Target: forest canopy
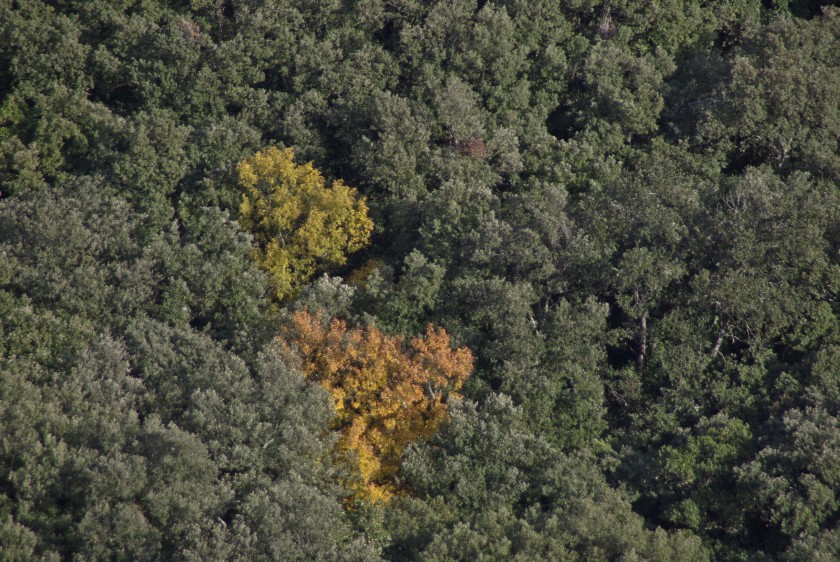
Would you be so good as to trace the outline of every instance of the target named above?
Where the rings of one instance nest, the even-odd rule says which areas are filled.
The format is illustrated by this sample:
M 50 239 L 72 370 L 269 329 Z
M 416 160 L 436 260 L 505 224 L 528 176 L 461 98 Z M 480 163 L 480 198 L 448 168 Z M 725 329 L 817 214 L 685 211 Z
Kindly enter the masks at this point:
M 827 0 L 699 0 L 644 2 L 625 0 L 190 0 L 0 0 L 0 523 L 0 560 L 523 560 L 840 560 L 840 9 Z

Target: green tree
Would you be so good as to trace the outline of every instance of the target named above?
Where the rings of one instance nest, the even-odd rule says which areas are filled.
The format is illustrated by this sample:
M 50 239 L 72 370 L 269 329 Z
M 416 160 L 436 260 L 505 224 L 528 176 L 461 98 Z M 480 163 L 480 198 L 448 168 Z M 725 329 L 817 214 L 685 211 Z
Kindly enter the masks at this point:
M 838 98 L 838 60 L 832 55 L 838 48 L 837 28 L 840 24 L 840 10 L 827 6 L 821 16 L 807 21 L 798 18 L 780 17 L 751 35 L 729 60 L 729 76 L 719 87 L 698 139 L 700 143 L 712 143 L 726 154 L 726 159 L 738 166 L 768 164 L 780 170 L 797 169 L 837 179 L 840 175 L 837 138 L 832 132 L 840 122 Z
M 520 411 L 505 396 L 490 396 L 482 407 L 467 402 L 454 410 L 451 424 L 428 443 L 412 449 L 405 462 L 402 473 L 419 498 L 394 502 L 386 521 L 395 540 L 387 553 L 394 558 L 455 560 L 504 558 L 518 560 L 548 559 L 569 560 L 606 559 L 634 553 L 655 560 L 707 560 L 708 556 L 697 538 L 687 533 L 668 535 L 660 530 L 655 533 L 645 529 L 642 522 L 619 493 L 607 486 L 586 456 L 565 456 L 527 430 Z

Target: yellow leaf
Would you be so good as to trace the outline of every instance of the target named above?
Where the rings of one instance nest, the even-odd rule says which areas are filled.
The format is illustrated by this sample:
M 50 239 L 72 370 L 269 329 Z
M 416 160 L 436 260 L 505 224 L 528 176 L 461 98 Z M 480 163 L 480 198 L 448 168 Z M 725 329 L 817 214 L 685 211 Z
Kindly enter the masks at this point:
M 338 179 L 328 188 L 323 176 L 309 163 L 300 166 L 294 162 L 294 151 L 290 148 L 280 150 L 275 147 L 270 147 L 242 161 L 238 167 L 239 182 L 243 192 L 239 212 L 239 222 L 243 228 L 251 233 L 258 248 L 255 257 L 271 279 L 274 296 L 279 302 L 294 297 L 316 272 L 346 264 L 346 254 L 362 249 L 368 244 L 373 228 L 365 201 L 355 190 Z
M 354 487 L 355 499 L 370 501 L 385 501 L 396 492 L 395 478 L 400 466 L 403 452 L 410 443 L 433 434 L 448 416 L 446 398 L 457 396 L 457 392 L 471 373 L 473 360 L 471 352 L 467 348 L 451 349 L 449 336 L 445 330 L 428 326 L 425 336 L 412 339 L 410 347 L 405 346 L 401 338 L 385 335 L 374 327 L 349 329 L 342 320 L 334 320 L 326 327 L 322 322 L 320 314 L 313 315 L 304 310 L 295 312 L 283 336 L 288 344 L 294 347 L 301 357 L 304 371 L 310 379 L 317 381 L 333 395 L 341 437 L 337 446 L 342 451 L 355 453 L 359 483 Z

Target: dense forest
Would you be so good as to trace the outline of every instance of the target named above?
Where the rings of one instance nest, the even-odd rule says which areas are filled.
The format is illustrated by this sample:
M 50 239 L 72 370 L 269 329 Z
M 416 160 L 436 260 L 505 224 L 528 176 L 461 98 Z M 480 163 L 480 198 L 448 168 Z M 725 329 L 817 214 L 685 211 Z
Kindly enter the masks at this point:
M 840 559 L 840 9 L 810 0 L 0 0 L 0 561 L 119 560 L 485 560 L 827 561 Z

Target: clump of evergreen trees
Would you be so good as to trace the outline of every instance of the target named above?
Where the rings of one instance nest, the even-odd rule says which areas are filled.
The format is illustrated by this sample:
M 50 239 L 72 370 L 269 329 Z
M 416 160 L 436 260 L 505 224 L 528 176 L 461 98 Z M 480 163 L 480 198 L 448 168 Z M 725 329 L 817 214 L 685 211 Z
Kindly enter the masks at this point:
M 817 1 L 443 0 L 259 0 L 4 0 L 0 2 L 0 478 L 0 560 L 833 560 L 840 556 L 840 10 Z M 437 431 L 402 448 L 389 501 L 352 501 L 355 458 L 336 422 L 335 401 L 283 334 L 303 309 L 350 327 L 407 342 L 438 325 L 474 357 L 474 372 L 449 400 L 429 385 L 427 398 L 448 412 Z M 270 146 L 294 149 L 298 165 L 311 161 L 330 185 L 351 185 L 364 197 L 373 227 L 371 243 L 345 259 L 319 259 L 319 275 L 280 295 L 254 253 L 259 243 L 239 219 L 243 193 L 237 166 Z

